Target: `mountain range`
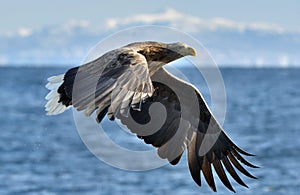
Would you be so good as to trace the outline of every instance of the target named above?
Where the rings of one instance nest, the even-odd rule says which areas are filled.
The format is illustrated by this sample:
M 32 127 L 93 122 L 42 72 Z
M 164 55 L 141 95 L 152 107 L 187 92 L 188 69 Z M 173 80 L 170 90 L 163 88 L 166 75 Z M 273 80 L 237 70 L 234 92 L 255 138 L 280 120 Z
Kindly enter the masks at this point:
M 251 66 L 259 67 L 272 66 L 283 67 L 300 65 L 300 30 L 294 30 L 286 29 L 276 24 L 256 23 L 248 23 L 238 22 L 223 18 L 216 18 L 206 19 L 193 16 L 179 12 L 171 8 L 161 12 L 152 14 L 139 14 L 121 18 L 108 18 L 96 24 L 92 24 L 88 21 L 84 20 L 71 20 L 64 23 L 51 26 L 46 26 L 39 29 L 21 28 L 15 31 L 5 32 L 0 32 L 0 62 L 1 66 L 10 65 L 69 65 L 80 64 L 91 48 L 100 41 L 111 34 L 125 28 L 143 25 L 156 25 L 173 27 L 185 32 L 193 36 L 205 46 L 218 65 L 225 66 Z

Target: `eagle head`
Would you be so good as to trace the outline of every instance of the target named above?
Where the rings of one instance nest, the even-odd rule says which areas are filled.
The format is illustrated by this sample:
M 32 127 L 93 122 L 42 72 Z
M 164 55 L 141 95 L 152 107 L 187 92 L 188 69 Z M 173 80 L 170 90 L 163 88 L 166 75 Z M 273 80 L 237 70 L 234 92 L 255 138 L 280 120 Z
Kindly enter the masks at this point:
M 196 52 L 195 49 L 188 45 L 184 43 L 178 42 L 174 43 L 172 43 L 167 45 L 167 47 L 168 49 L 181 55 L 182 56 L 186 56 L 190 55 L 192 56 L 196 56 Z

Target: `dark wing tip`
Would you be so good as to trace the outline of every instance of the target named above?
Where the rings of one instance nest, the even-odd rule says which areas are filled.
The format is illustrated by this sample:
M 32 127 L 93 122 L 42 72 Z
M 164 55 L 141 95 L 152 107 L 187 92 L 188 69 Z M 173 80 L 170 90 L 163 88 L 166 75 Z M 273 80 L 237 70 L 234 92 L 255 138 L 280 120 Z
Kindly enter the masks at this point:
M 225 135 L 225 139 L 230 143 L 235 150 L 244 155 L 249 156 L 256 156 L 256 155 L 249 153 L 243 150 L 239 147 L 225 134 L 223 135 Z
M 231 164 L 228 159 L 227 156 L 225 156 L 222 158 L 222 162 L 226 169 L 234 180 L 239 184 L 247 188 L 249 187 L 244 183 L 244 182 L 239 176 L 236 172 Z
M 228 157 L 232 163 L 240 172 L 249 177 L 255 179 L 257 179 L 257 177 L 256 177 L 251 174 L 243 167 L 241 165 L 235 157 L 230 153 L 228 153 Z
M 218 160 L 220 159 L 215 159 L 212 164 L 213 164 L 213 166 L 218 176 L 222 182 L 227 188 L 233 192 L 235 192 L 235 191 L 232 186 L 228 179 L 226 174 L 220 161 Z
M 113 113 L 108 113 L 107 115 L 109 120 L 113 121 L 114 119 L 115 121 L 115 117 Z
M 247 166 L 254 168 L 260 168 L 257 166 L 252 164 L 243 158 L 237 151 L 233 150 L 231 150 L 231 153 L 241 162 Z
M 193 137 L 191 142 L 187 149 L 188 151 L 188 164 L 190 172 L 191 175 L 193 179 L 198 186 L 201 186 L 201 169 L 200 167 L 202 163 L 199 163 L 196 153 L 195 148 L 196 137 Z
M 99 123 L 102 121 L 106 114 L 108 110 L 109 106 L 107 106 L 107 107 L 103 109 L 103 110 L 98 113 L 96 114 L 98 114 L 96 118 L 96 121 Z
M 211 166 L 209 162 L 206 157 L 207 156 L 204 156 L 202 165 L 202 169 L 204 177 L 207 183 L 214 192 L 217 192 L 216 187 L 212 173 Z
M 180 160 L 183 153 L 180 154 L 180 155 L 175 158 L 175 159 L 170 161 L 170 164 L 174 165 L 178 164 L 178 163 Z
M 240 153 L 247 156 L 257 156 L 255 154 L 249 153 L 243 150 L 234 144 L 233 143 L 233 148 Z

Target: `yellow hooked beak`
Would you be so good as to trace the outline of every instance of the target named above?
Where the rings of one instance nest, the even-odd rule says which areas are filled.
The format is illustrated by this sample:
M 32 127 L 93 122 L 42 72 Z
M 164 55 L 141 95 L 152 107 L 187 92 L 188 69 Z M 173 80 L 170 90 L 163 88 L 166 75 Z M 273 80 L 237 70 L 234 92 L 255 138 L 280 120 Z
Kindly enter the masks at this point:
M 192 52 L 191 50 L 192 56 L 196 57 L 197 53 L 195 49 L 191 47 Z

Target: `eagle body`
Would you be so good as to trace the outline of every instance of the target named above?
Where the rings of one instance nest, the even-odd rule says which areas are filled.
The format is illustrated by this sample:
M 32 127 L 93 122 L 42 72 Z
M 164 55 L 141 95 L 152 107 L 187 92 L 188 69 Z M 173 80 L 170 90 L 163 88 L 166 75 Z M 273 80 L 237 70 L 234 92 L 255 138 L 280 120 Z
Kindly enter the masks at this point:
M 214 192 L 216 188 L 211 166 L 213 167 L 221 181 L 229 190 L 234 191 L 227 177 L 225 170 L 229 173 L 236 182 L 243 186 L 247 187 L 238 174 L 237 171 L 251 178 L 255 178 L 240 163 L 253 168 L 258 167 L 246 161 L 242 155 L 252 156 L 233 143 L 213 116 L 201 94 L 194 86 L 178 79 L 166 71 L 163 66 L 170 62 L 189 55 L 195 56 L 196 52 L 193 48 L 183 43 L 136 42 L 108 52 L 96 59 L 80 66 L 69 69 L 65 74 L 51 77 L 46 87 L 51 90 L 46 97 L 48 101 L 45 107 L 49 115 L 59 114 L 72 106 L 79 111 L 84 111 L 87 117 L 96 111 L 96 120 L 99 124 L 106 115 L 111 120 L 118 118 L 131 132 L 136 134 L 138 138 L 143 139 L 147 144 L 151 144 L 158 149 L 158 155 L 162 158 L 166 159 L 173 165 L 178 163 L 183 153 L 187 148 L 189 170 L 194 181 L 201 187 L 201 172 L 204 178 Z M 154 121 L 156 116 L 151 117 L 149 113 L 151 108 L 155 103 L 159 103 L 165 107 L 165 120 L 162 126 L 157 130 L 152 132 L 151 129 L 139 128 L 134 124 L 144 125 Z M 201 153 L 201 148 L 209 134 L 214 134 L 214 142 L 210 143 L 211 146 Z M 183 121 L 186 126 L 181 127 Z M 134 123 L 128 119 L 133 119 Z M 158 118 L 160 113 L 157 113 Z

